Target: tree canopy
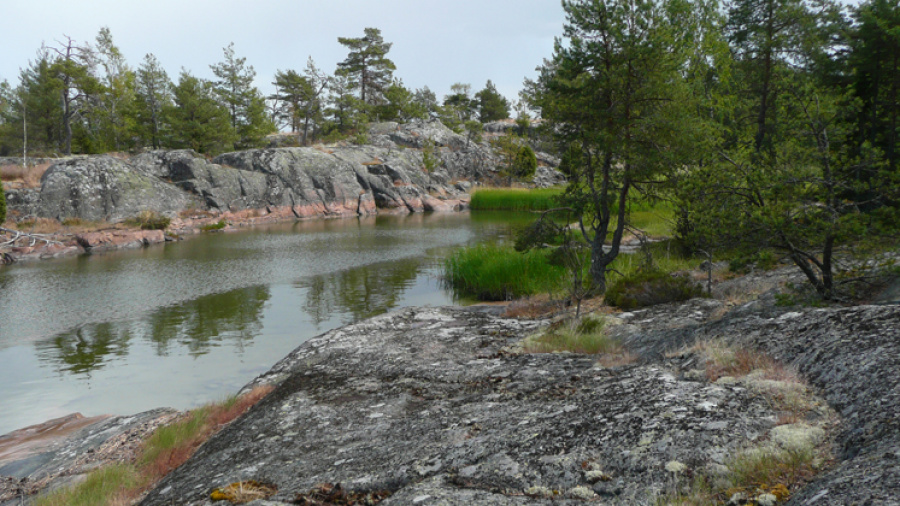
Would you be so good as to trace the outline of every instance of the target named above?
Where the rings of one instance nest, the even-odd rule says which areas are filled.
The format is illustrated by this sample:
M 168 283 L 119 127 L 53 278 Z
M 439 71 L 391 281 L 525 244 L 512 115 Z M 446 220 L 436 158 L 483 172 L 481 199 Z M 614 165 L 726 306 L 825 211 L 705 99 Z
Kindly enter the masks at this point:
M 395 64 L 386 56 L 393 44 L 384 42 L 380 30 L 376 28 L 365 28 L 363 38 L 351 38 L 339 37 L 338 42 L 350 49 L 347 58 L 338 64 L 338 73 L 350 77 L 351 89 L 358 89 L 361 102 L 366 105 L 377 105 L 383 102 L 386 89 L 391 85 Z

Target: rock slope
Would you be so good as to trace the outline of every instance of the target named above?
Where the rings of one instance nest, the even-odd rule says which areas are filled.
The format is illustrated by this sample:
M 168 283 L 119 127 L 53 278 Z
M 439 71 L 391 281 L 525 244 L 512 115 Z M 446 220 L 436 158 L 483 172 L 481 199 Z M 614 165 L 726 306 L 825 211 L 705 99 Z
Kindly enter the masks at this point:
M 271 501 L 289 501 L 320 483 L 341 483 L 345 489 L 358 491 L 387 490 L 393 494 L 380 504 L 574 504 L 589 500 L 612 504 L 644 504 L 678 484 L 688 470 L 715 470 L 729 454 L 764 437 L 775 424 L 775 414 L 767 400 L 745 388 L 683 378 L 674 359 L 608 368 L 589 356 L 565 354 L 516 354 L 509 347 L 536 330 L 538 323 L 502 319 L 474 310 L 443 308 L 411 308 L 336 330 L 305 344 L 252 384 L 277 383 L 276 390 L 246 415 L 205 444 L 192 459 L 157 486 L 141 504 L 210 504 L 210 491 L 233 482 L 252 479 L 279 487 Z
M 466 204 L 468 183 L 492 178 L 496 173 L 498 160 L 486 143 L 471 143 L 436 121 L 405 124 L 382 123 L 371 126 L 370 144 L 362 146 L 346 145 L 259 149 L 224 154 L 210 161 L 191 151 L 153 151 L 125 160 L 106 155 L 71 157 L 52 165 L 43 176 L 40 189 L 11 190 L 7 196 L 11 213 L 22 217 L 35 216 L 63 220 L 69 218 L 118 222 L 147 210 L 172 216 L 183 210 L 208 210 L 216 212 L 235 212 L 251 209 L 297 218 L 367 215 L 379 212 L 417 212 L 433 210 L 454 210 Z M 551 166 L 556 160 L 545 155 L 540 173 L 536 179 L 544 184 L 560 183 L 564 179 Z M 421 149 L 429 139 L 438 162 L 432 171 L 426 172 Z

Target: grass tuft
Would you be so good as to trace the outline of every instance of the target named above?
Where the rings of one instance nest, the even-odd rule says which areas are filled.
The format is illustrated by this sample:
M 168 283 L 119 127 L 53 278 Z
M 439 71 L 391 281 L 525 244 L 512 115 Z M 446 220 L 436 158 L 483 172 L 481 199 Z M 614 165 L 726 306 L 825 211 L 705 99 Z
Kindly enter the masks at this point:
M 204 225 L 198 228 L 202 231 L 215 231 L 224 229 L 227 225 L 226 220 L 222 219 L 217 222 Z
M 468 296 L 483 300 L 508 300 L 541 293 L 550 293 L 558 291 L 566 279 L 566 270 L 562 267 L 548 264 L 549 251 L 531 250 L 525 253 L 516 252 L 512 247 L 494 244 L 484 244 L 458 250 L 444 261 L 444 281 L 460 296 Z
M 626 351 L 619 341 L 607 335 L 604 331 L 606 324 L 606 319 L 591 316 L 587 316 L 578 321 L 564 322 L 555 326 L 540 334 L 527 338 L 523 343 L 523 350 L 528 353 L 543 353 L 566 352 L 597 355 L 604 355 L 603 365 L 613 366 L 622 365 L 633 362 L 635 357 Z
M 133 465 L 125 464 L 114 464 L 90 473 L 84 482 L 72 488 L 60 489 L 38 498 L 32 505 L 37 506 L 94 506 L 107 504 L 128 504 L 127 491 L 140 483 L 141 479 L 137 471 Z

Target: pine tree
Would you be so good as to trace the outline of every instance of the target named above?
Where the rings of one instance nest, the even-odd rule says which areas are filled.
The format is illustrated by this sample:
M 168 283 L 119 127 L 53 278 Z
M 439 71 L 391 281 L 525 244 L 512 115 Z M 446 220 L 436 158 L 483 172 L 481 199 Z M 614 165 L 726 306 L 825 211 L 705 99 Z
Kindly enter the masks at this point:
M 67 36 L 66 42 L 57 47 L 48 48 L 57 55 L 50 67 L 51 74 L 59 81 L 62 111 L 61 115 L 63 136 L 62 135 L 61 149 L 64 154 L 72 154 L 73 124 L 89 106 L 92 96 L 98 94 L 101 85 L 93 75 L 91 67 L 93 56 L 89 48 L 76 45 L 75 41 Z
M 27 131 L 28 143 L 32 152 L 51 152 L 56 153 L 64 138 L 63 127 L 62 109 L 59 104 L 62 91 L 62 83 L 56 76 L 52 69 L 53 61 L 46 52 L 41 52 L 20 75 L 20 84 L 18 88 L 21 110 L 15 112 L 20 115 L 14 120 L 24 125 Z
M 257 88 L 252 85 L 256 74 L 252 66 L 246 65 L 246 58 L 235 57 L 234 44 L 230 43 L 227 47 L 223 49 L 225 60 L 210 67 L 218 79 L 215 83 L 215 92 L 221 102 L 229 111 L 231 126 L 236 138 L 236 146 L 238 149 L 262 146 L 264 136 L 276 129 L 266 113 L 265 100 Z
M 891 170 L 897 172 L 900 165 L 900 6 L 893 0 L 870 0 L 859 6 L 856 14 L 857 26 L 852 35 L 852 51 L 849 58 L 854 94 L 861 99 L 863 105 L 858 118 L 857 146 L 861 146 L 868 142 L 882 151 Z
M 276 118 L 283 125 L 289 127 L 291 132 L 298 132 L 305 100 L 312 92 L 311 86 L 307 79 L 294 70 L 281 71 L 277 70 L 273 84 L 277 91 L 269 97 L 276 102 L 275 110 Z
M 681 72 L 689 59 L 687 43 L 680 35 L 685 28 L 682 21 L 692 12 L 693 6 L 684 0 L 565 0 L 562 5 L 566 13 L 565 39 L 557 42 L 553 58 L 542 67 L 538 81 L 530 84 L 532 104 L 541 109 L 544 119 L 549 121 L 563 149 L 577 150 L 578 156 L 569 162 L 574 176 L 565 193 L 566 203 L 576 211 L 584 238 L 590 244 L 591 254 L 590 276 L 596 291 L 605 291 L 608 267 L 617 257 L 627 221 L 626 209 L 636 194 L 651 191 L 654 184 L 682 164 L 687 164 L 696 139 L 691 98 Z
M 393 71 L 397 69 L 395 64 L 386 56 L 393 44 L 384 42 L 380 30 L 375 28 L 365 28 L 363 38 L 338 38 L 339 43 L 347 47 L 350 51 L 346 59 L 338 64 L 337 74 L 348 76 L 351 81 L 353 89 L 359 89 L 359 97 L 363 105 L 377 105 L 383 102 L 383 95 L 387 88 L 392 82 Z
M 485 123 L 505 119 L 509 117 L 510 111 L 510 106 L 509 101 L 498 92 L 494 84 L 488 79 L 484 89 L 475 94 L 475 101 L 477 105 L 478 117 L 480 122 Z
M 471 119 L 475 114 L 476 103 L 473 99 L 470 84 L 456 82 L 450 88 L 451 93 L 445 96 L 443 102 L 443 111 L 442 118 L 444 122 L 450 128 L 457 129 L 467 121 Z
M 137 72 L 136 89 L 136 108 L 137 130 L 141 139 L 155 149 L 159 149 L 164 135 L 163 111 L 172 105 L 172 85 L 167 74 L 157 59 L 153 54 L 147 54 Z
M 109 28 L 103 26 L 96 38 L 96 47 L 93 52 L 103 70 L 103 74 L 99 79 L 100 87 L 93 103 L 96 136 L 98 137 L 96 144 L 100 149 L 117 151 L 130 146 L 134 130 L 135 84 L 136 76 L 127 64 L 119 48 L 115 45 Z
M 167 144 L 177 148 L 189 148 L 201 153 L 215 154 L 232 149 L 235 137 L 230 121 L 229 110 L 216 100 L 213 83 L 203 81 L 183 70 L 174 89 L 174 104 L 165 109 L 165 117 L 171 126 L 170 137 Z

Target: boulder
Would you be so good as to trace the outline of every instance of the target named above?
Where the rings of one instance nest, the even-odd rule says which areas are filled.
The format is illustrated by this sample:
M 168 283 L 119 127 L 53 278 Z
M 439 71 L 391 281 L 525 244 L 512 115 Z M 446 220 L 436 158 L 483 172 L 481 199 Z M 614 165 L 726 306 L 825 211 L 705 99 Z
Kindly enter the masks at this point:
M 135 248 L 165 242 L 165 233 L 161 230 L 128 230 L 113 229 L 79 234 L 76 235 L 76 242 L 87 251 L 99 251 L 112 249 L 129 248 Z
M 172 185 L 135 169 L 128 162 L 109 156 L 80 157 L 55 164 L 43 175 L 39 201 L 34 214 L 54 219 L 77 218 L 96 221 L 120 221 L 137 215 L 143 211 L 151 211 L 163 214 L 174 214 L 196 200 Z

